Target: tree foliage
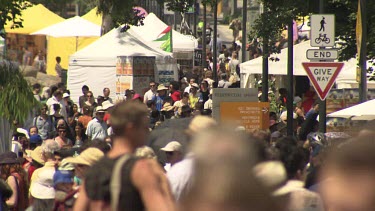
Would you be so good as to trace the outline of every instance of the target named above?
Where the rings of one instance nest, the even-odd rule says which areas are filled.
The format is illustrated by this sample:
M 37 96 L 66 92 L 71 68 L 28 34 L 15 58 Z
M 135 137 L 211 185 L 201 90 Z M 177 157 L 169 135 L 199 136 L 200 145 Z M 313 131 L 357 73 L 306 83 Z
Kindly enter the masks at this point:
M 264 11 L 255 22 L 253 28 L 249 34 L 249 39 L 252 40 L 256 38 L 262 38 L 268 40 L 269 52 L 264 52 L 267 56 L 270 53 L 280 53 L 280 48 L 273 47 L 280 39 L 281 32 L 286 29 L 287 25 L 293 20 L 296 20 L 300 17 L 306 16 L 308 14 L 309 6 L 306 2 L 306 0 L 261 0 L 264 7 Z
M 25 0 L 0 0 L 0 32 L 1 30 L 0 36 L 4 37 L 5 35 L 4 31 L 3 31 L 5 24 L 9 21 L 13 23 L 12 27 L 17 28 L 22 27 L 22 23 L 23 19 L 21 17 L 20 19 L 21 11 L 31 5 Z
M 336 39 L 341 47 L 340 48 L 341 51 L 339 57 L 340 60 L 348 60 L 355 57 L 357 53 L 356 38 L 356 25 L 358 6 L 358 1 L 338 0 L 330 0 L 325 9 L 325 13 L 331 14 L 335 14 L 336 22 Z M 367 58 L 371 60 L 375 60 L 375 15 L 373 12 L 375 9 L 375 1 L 367 0 L 367 8 L 366 6 L 367 20 Z
M 138 5 L 138 0 L 96 0 L 96 4 L 98 8 L 98 12 L 103 15 L 103 24 L 107 24 L 104 22 L 111 22 L 112 27 L 117 27 L 123 25 L 123 32 L 129 29 L 131 25 L 136 26 L 143 25 L 144 16 L 140 12 L 139 10 L 133 8 Z
M 34 97 L 32 92 L 27 82 L 19 70 L 18 65 L 10 62 L 3 61 L 0 65 L 0 117 L 4 117 L 6 119 L 10 122 L 16 120 L 21 123 L 23 123 L 32 109 L 36 107 L 38 104 Z
M 271 47 L 267 53 L 279 53 L 280 49 L 273 46 L 280 39 L 280 35 L 290 20 L 296 20 L 300 17 L 313 14 L 317 14 L 319 5 L 318 1 L 314 0 L 286 0 L 261 0 L 264 6 L 264 12 L 255 22 L 254 28 L 249 35 L 249 40 L 253 40 L 255 38 L 268 38 Z M 336 20 L 336 42 L 337 40 L 341 51 L 339 56 L 339 60 L 347 60 L 356 56 L 357 52 L 356 43 L 356 24 L 358 0 L 348 1 L 350 0 L 325 0 L 325 14 L 335 14 Z M 367 39 L 368 59 L 375 59 L 375 14 L 371 12 L 375 9 L 375 1 L 367 1 L 367 31 Z
M 193 0 L 163 0 L 163 2 L 167 3 L 167 9 L 173 11 L 182 13 L 186 13 L 189 9 L 190 7 L 194 6 L 195 1 Z

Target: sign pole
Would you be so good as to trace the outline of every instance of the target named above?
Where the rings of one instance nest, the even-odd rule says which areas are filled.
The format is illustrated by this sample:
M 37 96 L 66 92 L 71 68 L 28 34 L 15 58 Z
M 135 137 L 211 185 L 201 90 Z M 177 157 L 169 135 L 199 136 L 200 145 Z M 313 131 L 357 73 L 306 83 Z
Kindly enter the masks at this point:
M 319 131 L 323 133 L 326 133 L 326 100 L 321 100 L 319 103 Z M 319 9 L 319 13 L 322 14 L 324 13 L 324 0 L 320 0 Z M 324 47 L 320 47 L 320 49 L 324 50 L 326 48 Z M 333 41 L 336 38 L 332 37 Z
M 294 97 L 293 88 L 294 88 L 293 81 L 293 20 L 290 20 L 288 26 L 288 63 L 287 80 L 288 84 L 287 97 L 287 135 L 289 136 L 293 136 L 294 134 L 293 121 L 293 95 Z
M 243 21 L 242 22 L 242 41 L 241 54 L 242 52 L 241 59 L 242 57 L 241 62 L 245 62 L 246 60 L 246 52 L 247 54 L 246 48 L 247 36 L 246 32 L 247 14 L 247 0 L 243 0 L 243 12 L 242 17 Z
M 202 36 L 201 34 L 202 38 L 202 64 L 203 68 L 207 68 L 206 59 L 206 29 L 206 5 L 204 2 L 203 7 L 203 23 Z
M 217 50 L 218 52 L 217 45 L 217 33 L 218 35 L 217 28 L 217 0 L 214 1 L 214 6 L 213 10 L 214 14 L 214 21 L 213 38 L 213 44 L 212 48 L 213 52 L 213 80 L 216 82 L 218 82 L 217 67 Z M 221 46 L 220 47 L 221 49 Z

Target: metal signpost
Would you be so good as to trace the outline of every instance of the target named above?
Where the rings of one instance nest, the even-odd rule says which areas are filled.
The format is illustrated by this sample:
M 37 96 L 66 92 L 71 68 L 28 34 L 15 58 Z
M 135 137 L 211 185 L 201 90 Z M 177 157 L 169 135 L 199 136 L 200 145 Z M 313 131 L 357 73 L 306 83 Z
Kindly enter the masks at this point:
M 337 76 L 341 70 L 344 64 L 342 63 L 338 63 L 332 62 L 338 58 L 338 50 L 333 48 L 326 49 L 326 47 L 334 47 L 335 43 L 335 18 L 334 14 L 315 14 L 310 17 L 311 22 L 310 41 L 310 45 L 313 47 L 319 47 L 319 49 L 309 49 L 306 53 L 306 57 L 313 62 L 302 64 L 310 80 L 321 100 L 319 107 L 319 124 L 320 132 L 326 133 L 326 103 L 325 99 L 333 85 Z M 323 4 L 321 0 L 321 6 L 323 9 Z

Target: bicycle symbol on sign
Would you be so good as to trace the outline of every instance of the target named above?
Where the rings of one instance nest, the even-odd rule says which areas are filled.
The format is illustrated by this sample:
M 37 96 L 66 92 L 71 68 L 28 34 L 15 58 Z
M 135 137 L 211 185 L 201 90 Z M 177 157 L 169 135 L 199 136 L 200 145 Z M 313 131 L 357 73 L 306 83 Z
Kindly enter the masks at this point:
M 315 39 L 315 43 L 318 44 L 322 43 L 320 42 L 325 42 L 327 44 L 331 43 L 330 42 L 330 38 L 327 37 L 327 34 L 319 34 L 319 37 Z

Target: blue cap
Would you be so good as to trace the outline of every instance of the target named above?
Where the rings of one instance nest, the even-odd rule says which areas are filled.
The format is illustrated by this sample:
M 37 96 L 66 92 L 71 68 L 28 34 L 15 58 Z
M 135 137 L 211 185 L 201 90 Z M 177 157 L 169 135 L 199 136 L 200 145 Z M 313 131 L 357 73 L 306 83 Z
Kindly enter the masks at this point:
M 30 136 L 30 143 L 37 144 L 43 143 L 41 142 L 43 141 L 40 135 L 37 134 L 35 135 Z
M 53 178 L 54 186 L 56 187 L 57 184 L 62 183 L 73 183 L 73 175 L 72 171 L 62 170 L 56 170 L 54 175 Z

